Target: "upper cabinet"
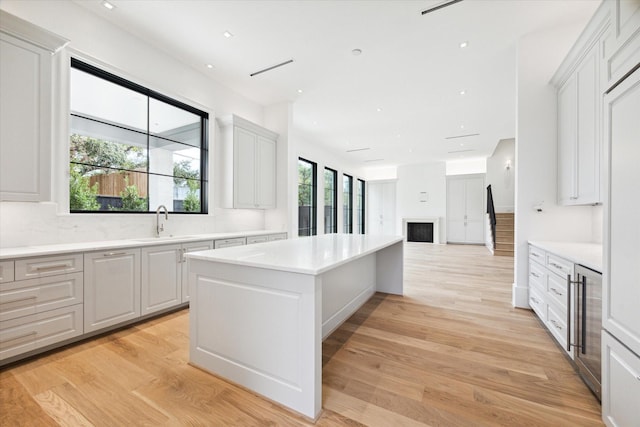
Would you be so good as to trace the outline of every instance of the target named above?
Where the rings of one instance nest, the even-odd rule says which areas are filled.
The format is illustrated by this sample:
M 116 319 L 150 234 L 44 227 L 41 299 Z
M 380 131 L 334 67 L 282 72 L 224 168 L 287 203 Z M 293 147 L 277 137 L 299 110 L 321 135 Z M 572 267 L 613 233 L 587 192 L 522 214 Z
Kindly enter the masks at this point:
M 576 43 L 554 76 L 552 82 L 558 89 L 558 202 L 563 205 L 577 205 L 601 203 L 602 114 L 601 116 L 602 96 L 605 84 L 602 72 L 610 28 L 609 7 L 605 3 L 598 10 L 581 37 Z
M 277 134 L 239 117 L 233 115 L 218 119 L 221 131 L 221 165 L 223 179 L 222 198 L 222 207 L 260 209 L 276 208 L 276 148 Z
M 607 43 L 605 54 L 605 64 L 606 86 L 608 88 L 623 78 L 632 69 L 640 63 L 640 0 L 610 0 L 605 2 L 610 8 L 612 27 L 611 35 Z
M 0 91 L 1 95 L 0 100 L 0 200 L 21 201 L 45 201 L 50 200 L 52 124 L 52 69 L 54 56 L 68 41 L 6 12 L 0 10 Z

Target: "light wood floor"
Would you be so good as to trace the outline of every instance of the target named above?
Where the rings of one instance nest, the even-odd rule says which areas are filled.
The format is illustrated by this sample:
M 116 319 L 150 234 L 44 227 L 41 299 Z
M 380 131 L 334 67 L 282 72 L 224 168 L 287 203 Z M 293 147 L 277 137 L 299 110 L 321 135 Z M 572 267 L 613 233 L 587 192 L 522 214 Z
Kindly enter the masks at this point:
M 323 413 L 316 426 L 401 426 L 418 425 L 449 426 L 601 426 L 600 407 L 531 311 L 511 308 L 512 258 L 492 257 L 484 247 L 427 245 L 415 243 L 405 245 L 405 297 L 377 294 L 323 344 Z M 179 425 L 202 426 L 310 425 L 303 419 L 259 397 L 188 365 L 188 311 L 184 310 L 5 369 L 0 372 L 0 426 L 142 426 Z

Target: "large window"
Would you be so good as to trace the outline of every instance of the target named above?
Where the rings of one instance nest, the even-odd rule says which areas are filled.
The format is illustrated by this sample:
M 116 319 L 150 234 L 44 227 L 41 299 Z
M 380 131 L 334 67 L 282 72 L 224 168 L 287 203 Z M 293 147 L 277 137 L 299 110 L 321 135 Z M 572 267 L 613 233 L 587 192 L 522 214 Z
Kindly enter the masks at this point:
M 357 178 L 357 186 L 356 197 L 357 201 L 356 205 L 357 231 L 360 234 L 365 234 L 365 181 Z
M 325 233 L 337 233 L 337 171 L 329 168 L 325 168 L 324 175 L 324 229 Z
M 298 215 L 298 232 L 299 236 L 309 236 L 317 234 L 316 202 L 317 186 L 317 164 L 299 157 L 298 166 L 298 204 L 299 208 Z
M 343 177 L 343 216 L 344 220 L 343 227 L 343 233 L 353 233 L 353 220 L 352 222 L 353 214 L 353 179 L 351 176 L 344 174 Z
M 70 212 L 151 212 L 163 204 L 170 212 L 191 213 L 207 213 L 207 113 L 72 58 L 70 82 Z

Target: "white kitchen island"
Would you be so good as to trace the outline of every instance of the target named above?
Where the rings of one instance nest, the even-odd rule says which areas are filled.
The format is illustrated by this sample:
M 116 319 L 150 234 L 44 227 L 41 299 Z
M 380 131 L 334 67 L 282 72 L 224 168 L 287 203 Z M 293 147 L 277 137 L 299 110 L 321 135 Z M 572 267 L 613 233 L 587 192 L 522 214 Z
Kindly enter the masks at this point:
M 386 236 L 331 234 L 215 250 L 187 253 L 191 292 L 190 313 L 190 363 L 249 389 L 314 420 L 319 416 L 322 408 L 322 341 L 373 295 L 376 291 L 399 295 L 403 293 L 403 239 L 399 236 Z

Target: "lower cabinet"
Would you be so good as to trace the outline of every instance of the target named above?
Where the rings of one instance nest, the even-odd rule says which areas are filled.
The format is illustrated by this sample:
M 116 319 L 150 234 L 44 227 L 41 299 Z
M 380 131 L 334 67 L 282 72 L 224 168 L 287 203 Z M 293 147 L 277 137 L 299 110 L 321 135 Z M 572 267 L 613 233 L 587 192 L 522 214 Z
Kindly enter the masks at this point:
M 183 303 L 188 301 L 190 297 L 189 280 L 189 272 L 187 266 L 186 260 L 184 257 L 184 253 L 213 249 L 213 241 L 203 241 L 201 242 L 197 242 L 187 243 L 182 245 L 181 269 L 182 273 L 182 301 Z
M 603 419 L 606 425 L 612 427 L 621 427 L 640 426 L 640 357 L 627 348 L 605 331 L 603 331 L 602 338 L 603 355 L 602 384 L 602 407 Z
M 48 346 L 82 335 L 83 331 L 83 304 L 78 304 L 44 312 L 0 322 L 0 360 L 2 360 Z
M 141 275 L 140 248 L 135 249 L 129 249 L 87 253 L 84 254 L 84 282 L 85 286 L 84 299 L 84 332 L 87 333 L 140 317 L 140 293 Z
M 183 255 L 188 252 L 213 249 L 213 241 L 197 242 L 147 247 L 141 249 L 142 260 L 141 291 L 141 315 L 145 315 L 172 307 L 188 301 L 189 297 L 188 269 Z
M 245 237 L 241 237 L 239 238 L 235 238 L 216 240 L 214 242 L 214 247 L 215 249 L 219 249 L 229 247 L 245 245 L 247 241 Z

